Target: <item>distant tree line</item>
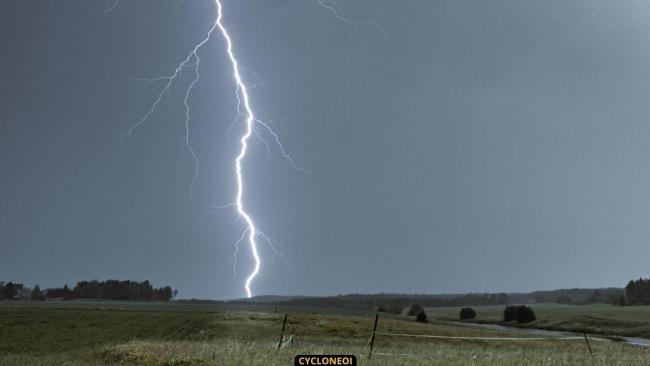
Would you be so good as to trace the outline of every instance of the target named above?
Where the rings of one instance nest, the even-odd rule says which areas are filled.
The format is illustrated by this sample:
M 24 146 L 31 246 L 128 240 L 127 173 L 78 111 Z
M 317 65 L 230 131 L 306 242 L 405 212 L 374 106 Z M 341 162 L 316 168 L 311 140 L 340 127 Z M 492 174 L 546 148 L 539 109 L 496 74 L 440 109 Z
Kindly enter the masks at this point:
M 101 281 L 93 280 L 78 282 L 75 287 L 71 289 L 66 285 L 61 288 L 48 289 L 46 296 L 52 298 L 62 298 L 66 300 L 73 299 L 100 299 L 123 300 L 143 300 L 147 301 L 151 300 L 168 301 L 178 293 L 169 286 L 158 288 L 154 288 L 149 281 L 140 282 L 127 280 L 113 280 Z
M 555 303 L 577 305 L 583 305 L 593 303 L 611 303 L 616 304 L 624 293 L 624 289 L 620 288 L 611 287 L 609 288 L 579 288 L 563 289 L 543 291 L 536 291 L 529 293 L 510 293 L 509 296 L 513 303 Z
M 650 278 L 641 278 L 637 280 L 630 280 L 625 289 L 625 297 L 623 305 L 650 305 Z
M 77 299 L 104 299 L 115 300 L 168 301 L 177 295 L 177 291 L 168 286 L 157 288 L 153 287 L 149 281 L 140 282 L 127 280 L 111 280 L 103 281 L 94 280 L 77 282 L 76 287 L 70 288 L 66 285 L 62 287 L 52 288 L 42 290 L 38 284 L 31 289 L 24 287 L 24 285 L 10 282 L 0 282 L 0 300 L 24 300 L 41 301 L 47 298 L 68 300 Z
M 7 282 L 0 281 L 0 300 L 4 300 L 41 301 L 45 300 L 44 294 L 41 290 L 39 285 L 37 284 L 32 288 L 28 288 L 23 285 L 19 283 Z
M 401 313 L 403 309 L 415 303 L 420 304 L 425 307 L 466 306 L 508 305 L 510 302 L 508 295 L 504 293 L 496 294 L 476 294 L 454 295 L 416 295 L 394 294 L 354 294 L 324 297 L 310 297 L 291 299 L 280 303 L 290 305 L 327 308 L 344 308 L 364 310 L 373 309 L 395 313 Z
M 11 299 L 9 300 L 19 299 L 22 289 L 23 291 L 24 285 L 22 284 L 18 284 L 10 281 L 6 283 L 4 282 L 0 282 L 0 299 L 4 300 L 5 299 Z
M 40 291 L 40 287 L 37 283 L 33 288 L 30 293 L 30 300 L 33 301 L 43 301 L 45 300 L 45 296 L 41 290 Z

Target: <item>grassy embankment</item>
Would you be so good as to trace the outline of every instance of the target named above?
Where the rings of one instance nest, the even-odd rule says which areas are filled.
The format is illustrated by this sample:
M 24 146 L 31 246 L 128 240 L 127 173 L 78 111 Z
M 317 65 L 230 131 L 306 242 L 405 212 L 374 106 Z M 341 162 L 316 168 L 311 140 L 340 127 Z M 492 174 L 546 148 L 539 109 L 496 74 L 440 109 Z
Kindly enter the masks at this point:
M 296 311 L 290 313 L 289 329 L 295 329 L 299 341 L 294 348 L 275 350 L 282 314 L 262 311 L 253 313 L 251 306 L 242 311 L 206 306 L 190 310 L 169 305 L 105 304 L 101 306 L 126 309 L 92 309 L 93 304 L 76 304 L 81 307 L 75 310 L 74 303 L 66 303 L 62 309 L 55 305 L 37 306 L 7 306 L 0 304 L 0 365 L 290 365 L 296 353 L 316 354 L 321 353 L 357 354 L 361 365 L 508 365 L 535 364 L 541 365 L 576 364 L 614 365 L 647 364 L 650 359 L 650 349 L 623 345 L 612 342 L 593 342 L 595 358 L 591 358 L 583 341 L 552 341 L 502 342 L 469 340 L 440 340 L 377 336 L 375 356 L 367 361 L 368 342 L 373 315 L 343 315 Z M 384 317 L 380 320 L 379 331 L 456 336 L 512 336 L 507 333 L 447 325 L 442 323 L 421 324 L 401 319 Z
M 605 304 L 581 305 L 533 304 L 529 306 L 535 310 L 537 321 L 526 324 L 508 324 L 513 326 L 565 331 L 583 332 L 595 334 L 650 338 L 650 306 L 616 306 Z M 502 323 L 504 306 L 480 306 L 472 308 L 478 313 L 475 322 L 488 323 Z M 459 317 L 459 308 L 428 308 L 427 312 L 430 317 L 441 320 L 452 320 L 457 321 Z

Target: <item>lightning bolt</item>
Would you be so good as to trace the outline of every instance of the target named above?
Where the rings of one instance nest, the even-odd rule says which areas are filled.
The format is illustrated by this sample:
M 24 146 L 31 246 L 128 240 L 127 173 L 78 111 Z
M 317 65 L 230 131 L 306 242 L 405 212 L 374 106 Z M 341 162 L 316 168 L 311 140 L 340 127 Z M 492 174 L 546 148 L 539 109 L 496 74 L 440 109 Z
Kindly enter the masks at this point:
M 254 124 L 257 120 L 251 107 L 247 88 L 241 77 L 240 72 L 239 63 L 234 53 L 232 41 L 228 32 L 222 22 L 223 15 L 222 10 L 222 5 L 220 0 L 215 0 L 217 7 L 217 13 L 216 26 L 219 28 L 226 43 L 226 51 L 232 67 L 233 76 L 236 86 L 236 94 L 238 101 L 238 105 L 243 105 L 246 118 L 245 122 L 246 126 L 244 134 L 240 137 L 240 151 L 235 160 L 237 188 L 235 204 L 238 215 L 245 221 L 249 245 L 254 259 L 254 268 L 247 278 L 244 287 L 248 298 L 252 298 L 251 284 L 260 271 L 261 261 L 258 252 L 256 238 L 258 230 L 252 218 L 244 208 L 243 199 L 244 191 L 243 186 L 242 163 L 247 153 L 248 147 L 248 142 L 253 132 Z
M 203 39 L 195 45 L 182 61 L 176 67 L 171 74 L 152 78 L 135 78 L 128 81 L 164 82 L 163 87 L 156 96 L 148 111 L 121 136 L 120 141 L 130 136 L 148 120 L 162 102 L 165 95 L 170 93 L 170 89 L 179 79 L 186 68 L 194 68 L 194 76 L 185 90 L 183 101 L 185 113 L 184 126 L 185 126 L 184 145 L 194 161 L 194 172 L 191 188 L 198 177 L 199 160 L 190 142 L 190 110 L 189 101 L 192 90 L 200 78 L 199 70 L 200 60 L 198 52 L 211 38 L 212 34 L 218 29 L 224 39 L 226 47 L 225 51 L 230 62 L 232 74 L 235 84 L 235 94 L 237 101 L 237 117 L 233 122 L 233 126 L 241 116 L 245 117 L 245 129 L 239 140 L 240 148 L 235 160 L 236 193 L 234 202 L 221 207 L 235 207 L 238 215 L 244 222 L 246 227 L 241 236 L 235 244 L 235 251 L 232 257 L 234 261 L 234 272 L 237 265 L 237 258 L 241 244 L 246 241 L 250 248 L 254 263 L 253 269 L 246 279 L 244 289 L 248 298 L 252 297 L 251 285 L 260 272 L 261 262 L 256 238 L 260 236 L 264 239 L 275 254 L 288 264 L 282 253 L 277 250 L 273 242 L 265 233 L 258 229 L 252 217 L 244 207 L 244 188 L 243 163 L 247 155 L 251 138 L 253 134 L 265 144 L 268 152 L 272 153 L 270 147 L 266 140 L 261 136 L 259 127 L 271 137 L 278 148 L 280 155 L 290 163 L 292 167 L 303 172 L 309 173 L 296 165 L 281 143 L 279 136 L 267 123 L 255 116 L 252 108 L 248 91 L 261 84 L 257 83 L 249 89 L 242 77 L 242 71 L 249 72 L 259 79 L 253 72 L 241 66 L 233 50 L 233 43 L 228 31 L 222 22 L 223 16 L 221 0 L 214 0 L 217 12 L 216 20 Z M 112 11 L 118 4 L 120 0 L 116 0 L 114 4 L 108 11 Z

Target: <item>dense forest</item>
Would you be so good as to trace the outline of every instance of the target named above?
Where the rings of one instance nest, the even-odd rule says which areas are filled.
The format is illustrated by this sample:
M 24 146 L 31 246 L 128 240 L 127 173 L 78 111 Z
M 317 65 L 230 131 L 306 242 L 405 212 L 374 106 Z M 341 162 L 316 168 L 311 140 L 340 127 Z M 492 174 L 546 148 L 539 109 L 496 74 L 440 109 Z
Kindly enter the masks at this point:
M 122 281 L 116 280 L 99 281 L 94 280 L 92 281 L 84 281 L 78 282 L 74 288 L 70 289 L 66 286 L 59 288 L 49 289 L 46 294 L 47 297 L 55 298 L 74 299 L 102 299 L 125 300 L 155 300 L 168 301 L 178 293 L 168 286 L 159 288 L 154 288 L 149 281 L 138 282 L 127 280 Z

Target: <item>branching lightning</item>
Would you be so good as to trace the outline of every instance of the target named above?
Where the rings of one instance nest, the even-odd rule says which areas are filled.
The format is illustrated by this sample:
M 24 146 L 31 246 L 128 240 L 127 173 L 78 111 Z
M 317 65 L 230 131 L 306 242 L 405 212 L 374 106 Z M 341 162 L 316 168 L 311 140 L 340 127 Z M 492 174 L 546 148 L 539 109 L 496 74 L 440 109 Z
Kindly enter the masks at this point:
M 349 24 L 366 25 L 370 25 L 379 29 L 383 33 L 384 33 L 383 29 L 376 23 L 374 22 L 363 20 L 353 20 L 341 15 L 339 11 L 334 6 L 330 5 L 323 0 L 317 0 L 320 6 L 328 10 L 338 19 L 344 22 Z
M 115 0 L 112 6 L 111 7 L 104 10 L 99 13 L 108 13 L 114 10 L 119 4 L 120 0 Z
M 169 93 L 170 89 L 174 83 L 180 76 L 186 67 L 194 67 L 195 72 L 195 76 L 186 90 L 184 101 L 185 113 L 185 133 L 184 140 L 185 146 L 189 152 L 194 162 L 194 171 L 191 188 L 198 177 L 199 160 L 193 148 L 190 143 L 190 128 L 189 124 L 190 118 L 190 108 L 188 102 L 191 91 L 198 81 L 200 76 L 198 70 L 200 59 L 198 55 L 198 50 L 210 40 L 211 35 L 216 28 L 216 22 L 202 41 L 195 45 L 193 49 L 188 53 L 186 57 L 175 69 L 171 75 L 157 77 L 150 79 L 139 79 L 151 82 L 166 81 L 164 88 L 158 93 L 150 108 L 142 118 L 131 126 L 126 133 L 121 136 L 121 141 L 132 134 L 137 128 L 144 124 L 155 111 L 161 102 L 165 94 Z
M 147 112 L 121 136 L 121 141 L 130 136 L 152 116 L 162 102 L 164 95 L 169 94 L 172 87 L 179 79 L 186 68 L 194 68 L 194 76 L 185 90 L 183 102 L 185 113 L 184 125 L 185 129 L 184 145 L 194 161 L 194 171 L 191 188 L 197 179 L 200 162 L 196 153 L 190 142 L 190 110 L 189 101 L 192 90 L 200 78 L 199 67 L 201 62 L 198 52 L 211 38 L 214 31 L 218 29 L 224 39 L 226 47 L 225 51 L 230 62 L 232 75 L 235 85 L 235 94 L 237 101 L 237 116 L 233 122 L 233 126 L 241 117 L 245 117 L 245 130 L 239 139 L 240 149 L 235 159 L 236 191 L 234 202 L 221 207 L 235 207 L 238 215 L 245 222 L 245 229 L 235 244 L 235 251 L 232 257 L 234 264 L 233 272 L 236 271 L 237 259 L 241 244 L 246 241 L 250 248 L 254 262 L 253 269 L 246 279 L 244 289 L 248 298 L 252 297 L 251 284 L 260 272 L 261 260 L 258 249 L 257 236 L 262 237 L 268 244 L 272 251 L 288 264 L 282 253 L 277 250 L 274 243 L 265 233 L 258 229 L 252 217 L 244 207 L 244 188 L 243 163 L 247 155 L 251 136 L 255 135 L 265 144 L 267 151 L 271 153 L 270 146 L 260 133 L 260 128 L 271 136 L 281 155 L 294 168 L 307 173 L 304 169 L 297 166 L 280 141 L 278 134 L 265 122 L 257 118 L 254 113 L 250 101 L 249 90 L 261 85 L 261 81 L 248 88 L 242 77 L 242 71 L 251 73 L 259 81 L 257 75 L 241 66 L 233 50 L 233 43 L 228 31 L 222 22 L 223 17 L 221 0 L 214 0 L 216 7 L 217 15 L 215 21 L 203 39 L 193 47 L 183 60 L 179 63 L 171 74 L 152 78 L 130 79 L 151 82 L 165 82 L 163 87 L 157 95 Z M 113 6 L 105 12 L 112 11 L 118 4 L 120 0 L 116 0 Z
M 370 26 L 375 28 L 381 33 L 383 38 L 384 44 L 390 52 L 392 58 L 392 50 L 388 41 L 387 35 L 384 29 L 377 23 L 372 21 L 364 20 L 357 20 L 351 19 L 342 15 L 337 8 L 331 5 L 324 0 L 316 0 L 321 7 L 329 11 L 334 17 L 343 22 L 350 25 L 355 25 Z M 354 50 L 354 42 L 350 33 L 346 30 L 352 47 Z

